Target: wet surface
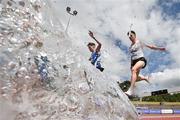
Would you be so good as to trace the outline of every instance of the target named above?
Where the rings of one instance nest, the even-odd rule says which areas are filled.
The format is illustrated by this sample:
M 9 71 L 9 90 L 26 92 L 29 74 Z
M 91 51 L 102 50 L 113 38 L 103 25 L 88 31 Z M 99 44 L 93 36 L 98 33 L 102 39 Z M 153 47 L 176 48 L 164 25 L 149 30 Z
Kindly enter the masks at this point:
M 68 35 L 64 33 L 64 29 L 56 17 L 50 1 L 46 0 L 1 0 L 0 3 L 0 89 L 0 112 L 3 113 L 0 119 L 13 120 L 61 120 L 59 119 L 68 120 L 110 120 L 132 120 L 137 119 L 137 115 L 136 110 L 127 97 L 111 79 L 107 77 L 108 75 L 103 74 L 98 71 L 81 55 L 77 51 L 74 47 Z

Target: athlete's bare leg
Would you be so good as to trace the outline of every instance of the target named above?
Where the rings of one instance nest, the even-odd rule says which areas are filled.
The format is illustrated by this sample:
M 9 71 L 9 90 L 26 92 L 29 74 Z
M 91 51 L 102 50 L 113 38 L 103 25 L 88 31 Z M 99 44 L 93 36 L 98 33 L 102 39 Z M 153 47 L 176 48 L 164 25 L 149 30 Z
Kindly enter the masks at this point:
M 135 83 L 137 80 L 140 70 L 144 65 L 145 64 L 144 61 L 139 61 L 132 67 L 131 72 L 131 84 L 129 90 L 126 92 L 125 93 L 129 95 L 132 95 L 134 90 Z
M 147 83 L 151 83 L 149 81 L 149 76 L 147 76 L 139 75 L 136 82 L 143 81 L 144 79 Z

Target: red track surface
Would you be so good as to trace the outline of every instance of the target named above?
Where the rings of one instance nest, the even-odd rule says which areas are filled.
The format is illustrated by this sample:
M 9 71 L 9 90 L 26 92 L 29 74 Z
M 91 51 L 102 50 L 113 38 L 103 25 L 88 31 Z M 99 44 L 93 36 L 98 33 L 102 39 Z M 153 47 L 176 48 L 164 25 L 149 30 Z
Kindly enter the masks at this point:
M 162 114 L 158 115 L 153 115 L 149 114 L 147 115 L 143 115 L 139 117 L 139 120 L 180 120 L 180 115 L 167 114 L 163 115 Z

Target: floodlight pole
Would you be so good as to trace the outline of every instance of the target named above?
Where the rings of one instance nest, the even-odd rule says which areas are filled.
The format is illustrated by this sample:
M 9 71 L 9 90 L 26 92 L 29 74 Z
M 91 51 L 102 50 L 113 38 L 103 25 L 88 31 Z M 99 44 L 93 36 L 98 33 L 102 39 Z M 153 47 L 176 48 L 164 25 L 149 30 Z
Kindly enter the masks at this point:
M 69 15 L 70 15 L 69 18 L 65 31 L 67 33 L 70 23 L 71 19 L 71 16 L 76 16 L 78 12 L 75 10 L 71 13 L 70 10 L 71 12 L 71 8 L 69 7 L 67 7 L 66 10 Z
M 71 18 L 71 15 L 70 15 L 67 26 L 66 27 L 65 32 L 67 32 L 70 22 Z

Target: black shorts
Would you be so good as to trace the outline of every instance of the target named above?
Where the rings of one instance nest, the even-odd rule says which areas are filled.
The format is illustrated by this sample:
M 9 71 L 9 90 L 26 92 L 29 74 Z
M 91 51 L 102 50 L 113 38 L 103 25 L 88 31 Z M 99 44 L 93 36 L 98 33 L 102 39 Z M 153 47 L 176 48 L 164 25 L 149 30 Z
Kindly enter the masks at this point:
M 145 68 L 147 63 L 146 59 L 144 57 L 140 57 L 142 58 L 139 58 L 135 60 L 131 60 L 131 68 L 139 61 L 144 61 L 145 65 L 141 68 Z

